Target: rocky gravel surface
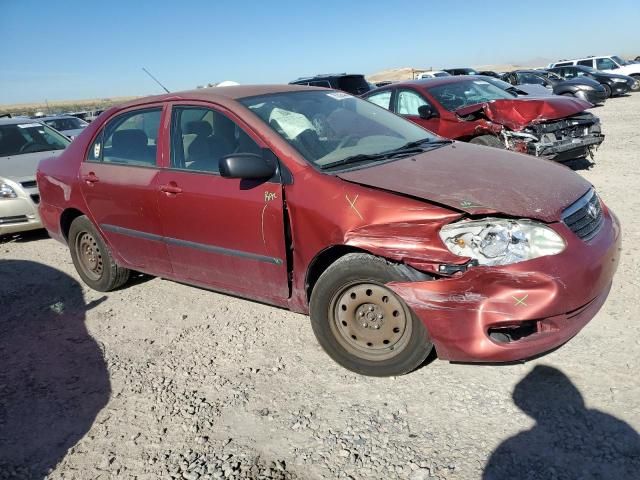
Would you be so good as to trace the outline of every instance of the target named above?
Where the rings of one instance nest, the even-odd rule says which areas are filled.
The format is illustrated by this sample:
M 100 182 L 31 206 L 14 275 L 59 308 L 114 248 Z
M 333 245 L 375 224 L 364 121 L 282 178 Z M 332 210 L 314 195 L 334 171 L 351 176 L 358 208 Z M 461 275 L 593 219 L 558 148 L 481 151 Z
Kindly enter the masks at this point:
M 638 152 L 640 147 L 640 93 L 630 97 L 613 99 L 593 111 L 602 118 L 607 139 L 595 157 L 595 166 L 580 170 L 622 220 L 624 235 L 621 263 L 610 297 L 600 313 L 576 338 L 558 350 L 528 363 L 498 366 L 450 364 L 433 358 L 422 368 L 404 377 L 379 379 L 359 376 L 336 366 L 317 345 L 306 316 L 156 278 L 140 276 L 123 289 L 105 294 L 88 290 L 78 279 L 66 248 L 38 233 L 6 240 L 0 246 L 0 479 L 47 477 L 53 479 L 336 479 L 621 479 L 640 478 L 640 321 L 640 254 L 636 249 L 640 240 Z

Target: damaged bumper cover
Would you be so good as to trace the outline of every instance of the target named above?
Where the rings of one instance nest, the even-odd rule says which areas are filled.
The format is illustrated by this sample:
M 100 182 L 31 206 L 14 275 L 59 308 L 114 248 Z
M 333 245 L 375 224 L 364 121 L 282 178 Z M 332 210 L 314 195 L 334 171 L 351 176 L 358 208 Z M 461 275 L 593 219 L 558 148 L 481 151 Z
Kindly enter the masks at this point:
M 507 148 L 516 151 L 558 161 L 564 161 L 593 155 L 594 150 L 604 141 L 605 136 L 601 132 L 600 122 L 598 118 L 589 113 L 585 113 L 570 118 L 533 125 L 519 132 L 510 131 L 505 129 L 502 133 Z
M 614 215 L 606 210 L 603 227 L 597 235 L 587 242 L 582 241 L 564 223 L 555 224 L 553 228 L 564 237 L 568 247 L 560 254 L 500 267 L 473 267 L 457 277 L 432 281 L 388 284 L 392 289 L 403 298 L 425 325 L 440 359 L 464 362 L 499 362 L 523 360 L 550 351 L 570 340 L 595 316 L 607 297 L 618 262 L 620 246 L 620 226 Z

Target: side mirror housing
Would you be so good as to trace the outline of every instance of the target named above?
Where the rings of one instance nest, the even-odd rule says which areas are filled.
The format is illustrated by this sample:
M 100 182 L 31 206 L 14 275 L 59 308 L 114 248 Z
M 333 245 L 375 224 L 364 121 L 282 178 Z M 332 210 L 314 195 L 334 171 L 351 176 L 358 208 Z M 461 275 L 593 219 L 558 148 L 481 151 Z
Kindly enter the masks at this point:
M 227 178 L 250 179 L 267 179 L 272 177 L 276 172 L 276 164 L 269 161 L 264 156 L 250 153 L 238 153 L 222 157 L 219 161 L 219 170 L 222 177 Z
M 437 116 L 435 111 L 434 111 L 430 105 L 422 105 L 418 107 L 418 113 L 420 118 L 425 120 Z

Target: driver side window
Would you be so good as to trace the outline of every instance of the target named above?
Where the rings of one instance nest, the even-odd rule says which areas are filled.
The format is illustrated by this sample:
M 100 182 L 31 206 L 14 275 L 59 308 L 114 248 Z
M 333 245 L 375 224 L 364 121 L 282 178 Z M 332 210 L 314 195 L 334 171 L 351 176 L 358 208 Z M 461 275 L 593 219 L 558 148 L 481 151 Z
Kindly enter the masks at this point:
M 596 59 L 596 68 L 599 70 L 606 70 L 617 69 L 618 65 L 614 63 L 611 59 L 607 58 L 600 58 Z
M 219 173 L 219 162 L 222 157 L 236 153 L 248 153 L 261 154 L 261 149 L 251 137 L 234 122 L 221 113 L 208 108 L 185 106 L 174 106 L 172 112 L 171 139 L 171 168 L 190 171 Z
M 424 105 L 428 105 L 428 103 L 421 95 L 414 91 L 410 90 L 399 90 L 396 101 L 397 105 L 396 113 L 403 115 L 407 115 L 418 116 L 419 114 L 418 108 Z

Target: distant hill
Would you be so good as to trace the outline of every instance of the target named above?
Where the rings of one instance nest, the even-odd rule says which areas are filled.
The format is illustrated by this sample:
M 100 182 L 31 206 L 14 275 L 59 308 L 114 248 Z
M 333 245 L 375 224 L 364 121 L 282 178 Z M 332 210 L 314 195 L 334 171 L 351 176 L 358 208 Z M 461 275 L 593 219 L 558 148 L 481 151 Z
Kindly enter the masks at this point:
M 372 82 L 409 80 L 414 78 L 421 72 L 433 70 L 439 70 L 442 68 L 433 66 L 435 67 L 406 67 L 389 69 L 378 72 L 372 74 L 366 75 L 367 80 Z M 455 65 L 459 67 L 469 66 L 479 71 L 486 70 L 490 70 L 498 72 L 505 72 L 521 68 L 543 67 L 549 64 L 552 60 L 538 58 L 522 63 L 502 64 L 478 65 Z
M 99 99 L 73 100 L 52 101 L 47 103 L 37 102 L 32 103 L 10 104 L 0 105 L 0 114 L 8 113 L 13 114 L 23 114 L 32 115 L 39 110 L 46 113 L 69 112 L 103 109 L 137 98 L 132 96 L 130 97 L 118 97 Z

